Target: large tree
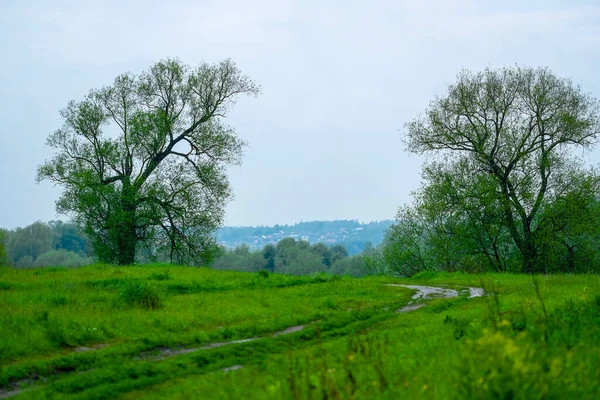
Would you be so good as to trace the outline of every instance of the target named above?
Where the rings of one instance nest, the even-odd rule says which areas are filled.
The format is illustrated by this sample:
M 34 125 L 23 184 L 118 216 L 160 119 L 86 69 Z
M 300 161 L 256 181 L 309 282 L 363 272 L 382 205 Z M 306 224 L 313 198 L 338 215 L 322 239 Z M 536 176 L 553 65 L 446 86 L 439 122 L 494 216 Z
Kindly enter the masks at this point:
M 65 187 L 57 205 L 59 213 L 72 214 L 76 222 L 85 227 L 85 232 L 92 242 L 96 254 L 102 261 L 130 264 L 135 262 L 136 251 L 145 246 L 152 252 L 164 250 L 173 262 L 205 262 L 214 246 L 214 231 L 222 223 L 224 206 L 231 193 L 225 170 L 227 165 L 240 163 L 244 142 L 222 120 L 240 95 L 257 95 L 260 89 L 229 60 L 212 65 L 204 63 L 193 69 L 174 58 L 158 62 L 140 75 L 124 74 L 117 77 L 112 85 L 91 91 L 82 102 L 71 102 L 61 113 L 64 126 L 48 137 L 47 144 L 58 151 L 53 158 L 38 168 L 38 180 L 47 179 Z
M 494 185 L 486 190 L 485 197 L 492 188 L 505 227 L 521 254 L 524 272 L 535 272 L 541 270 L 540 255 L 541 248 L 540 229 L 545 208 L 564 197 L 570 182 L 564 178 L 572 174 L 571 167 L 575 165 L 573 151 L 577 148 L 588 149 L 597 143 L 600 133 L 600 110 L 598 101 L 586 94 L 569 80 L 556 77 L 549 70 L 514 67 L 495 70 L 488 69 L 479 73 L 463 72 L 443 96 L 436 98 L 422 116 L 407 124 L 406 142 L 409 150 L 421 154 L 432 154 L 437 162 L 445 165 L 445 170 L 456 170 L 457 164 L 467 166 L 471 174 L 482 177 L 474 180 Z M 463 203 L 472 212 L 481 200 L 465 202 L 464 198 L 456 203 Z M 486 240 L 500 231 L 492 231 L 481 236 Z M 482 204 L 493 206 L 487 199 Z M 495 206 L 488 209 L 492 213 L 496 212 Z

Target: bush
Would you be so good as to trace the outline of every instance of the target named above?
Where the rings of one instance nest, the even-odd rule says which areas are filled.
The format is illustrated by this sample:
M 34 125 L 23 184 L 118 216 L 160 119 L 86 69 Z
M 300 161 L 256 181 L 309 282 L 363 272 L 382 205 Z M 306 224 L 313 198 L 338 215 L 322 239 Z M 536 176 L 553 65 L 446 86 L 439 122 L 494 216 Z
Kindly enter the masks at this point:
M 33 263 L 33 267 L 48 267 L 53 266 L 76 267 L 91 264 L 92 260 L 88 258 L 84 258 L 73 252 L 62 249 L 47 252 L 40 255 Z

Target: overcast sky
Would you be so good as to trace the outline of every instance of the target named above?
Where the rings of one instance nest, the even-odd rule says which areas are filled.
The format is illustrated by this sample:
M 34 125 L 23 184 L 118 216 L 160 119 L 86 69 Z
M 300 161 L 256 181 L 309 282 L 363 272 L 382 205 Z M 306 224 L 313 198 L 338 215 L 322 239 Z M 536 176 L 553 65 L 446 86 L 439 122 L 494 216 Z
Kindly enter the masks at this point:
M 512 65 L 547 66 L 557 75 L 570 78 L 596 97 L 600 97 L 600 1 L 528 1 L 434 0 L 388 1 L 226 0 L 134 1 L 0 0 L 0 227 L 13 228 L 58 218 L 53 205 L 61 191 L 48 182 L 35 183 L 36 167 L 53 153 L 45 144 L 46 137 L 61 125 L 58 112 L 71 100 L 81 100 L 90 89 L 110 84 L 116 75 L 129 71 L 137 74 L 162 58 L 177 57 L 191 65 L 231 58 L 263 88 L 261 97 L 242 99 L 227 120 L 248 143 L 242 166 L 231 169 L 230 176 L 235 198 L 226 209 L 226 225 L 270 225 L 312 220 L 355 219 L 366 221 L 393 218 L 399 206 L 410 201 L 410 192 L 419 186 L 421 159 L 406 153 L 401 140 L 404 124 L 424 110 L 434 96 L 441 93 L 463 67 L 471 70 Z M 591 163 L 598 164 L 599 150 L 588 156 Z

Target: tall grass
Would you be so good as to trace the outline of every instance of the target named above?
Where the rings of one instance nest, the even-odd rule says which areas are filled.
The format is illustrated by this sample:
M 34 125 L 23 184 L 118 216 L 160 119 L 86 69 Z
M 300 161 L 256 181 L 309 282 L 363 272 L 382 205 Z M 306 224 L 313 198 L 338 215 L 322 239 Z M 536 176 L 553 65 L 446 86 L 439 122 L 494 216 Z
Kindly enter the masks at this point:
M 122 286 L 119 294 L 121 299 L 125 301 L 126 304 L 140 307 L 146 309 L 158 309 L 162 307 L 162 301 L 157 291 L 146 283 L 134 280 L 126 280 Z

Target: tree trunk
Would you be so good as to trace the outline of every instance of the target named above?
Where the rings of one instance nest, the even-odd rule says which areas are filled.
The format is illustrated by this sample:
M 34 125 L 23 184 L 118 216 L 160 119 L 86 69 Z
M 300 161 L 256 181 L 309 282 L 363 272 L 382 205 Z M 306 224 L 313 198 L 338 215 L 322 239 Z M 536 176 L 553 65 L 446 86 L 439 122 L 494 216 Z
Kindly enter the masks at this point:
M 135 263 L 135 254 L 136 250 L 137 238 L 135 227 L 135 224 L 124 223 L 120 227 L 120 231 L 118 234 L 118 265 L 130 265 Z
M 135 263 L 135 259 L 136 247 L 138 239 L 136 229 L 136 211 L 135 194 L 128 182 L 124 182 L 121 197 L 121 213 L 120 220 L 118 225 L 119 227 L 117 243 L 118 245 L 118 265 L 130 265 Z
M 525 227 L 524 231 L 523 243 L 523 247 L 521 250 L 523 258 L 523 272 L 530 274 L 539 273 L 543 272 L 540 264 L 538 248 L 537 248 L 534 237 L 529 228 L 530 227 Z
M 571 273 L 575 272 L 575 246 L 569 245 L 569 244 L 565 242 L 565 246 L 567 247 L 567 272 Z

